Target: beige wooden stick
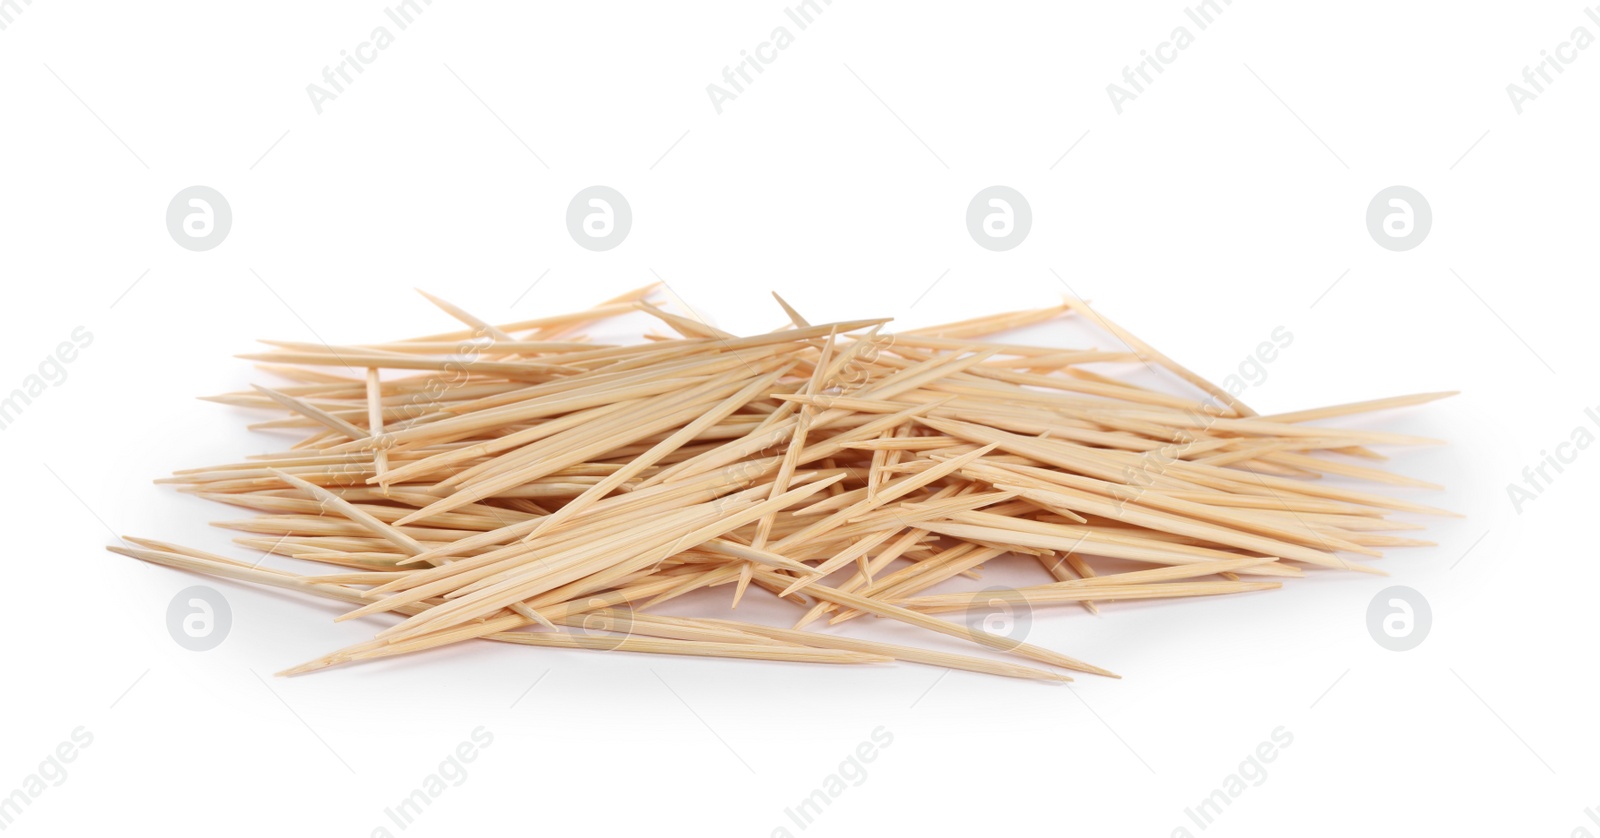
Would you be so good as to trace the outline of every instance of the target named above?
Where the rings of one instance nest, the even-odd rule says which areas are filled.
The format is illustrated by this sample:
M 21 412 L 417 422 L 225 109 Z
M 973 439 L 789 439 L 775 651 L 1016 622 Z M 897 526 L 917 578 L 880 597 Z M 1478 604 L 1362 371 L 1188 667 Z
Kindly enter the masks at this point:
M 303 434 L 282 449 L 215 466 L 184 468 L 156 482 L 246 511 L 247 519 L 214 522 L 261 556 L 288 556 L 320 567 L 306 576 L 136 538 L 113 552 L 169 567 L 308 593 L 348 604 L 337 620 L 393 613 L 373 636 L 285 671 L 294 674 L 485 639 L 551 648 L 832 663 L 900 660 L 1039 681 L 1067 677 L 1028 666 L 798 629 L 826 616 L 836 625 L 870 613 L 1059 668 L 1111 674 L 1056 652 L 972 627 L 987 608 L 1173 599 L 1270 590 L 1314 567 L 1375 572 L 1346 558 L 1432 544 L 1390 513 L 1452 514 L 1400 497 L 1345 487 L 1349 479 L 1406 489 L 1438 487 L 1387 469 L 1366 445 L 1427 445 L 1427 437 L 1320 425 L 1349 415 L 1425 404 L 1449 394 L 1425 393 L 1262 416 L 1078 301 L 889 335 L 881 318 L 814 324 L 778 296 L 789 326 L 744 337 L 649 303 L 649 285 L 582 311 L 496 325 L 426 292 L 424 296 L 466 330 L 350 346 L 266 340 L 267 352 L 247 356 L 288 383 L 211 397 L 230 406 L 284 411 L 249 427 Z M 1132 350 L 1022 346 L 985 337 L 1071 312 L 1089 317 Z M 704 591 L 728 585 L 734 605 L 767 594 L 799 607 L 795 630 L 659 613 L 654 608 L 704 609 Z M 599 343 L 580 333 L 602 319 L 641 312 L 664 325 L 640 341 Z M 1021 561 L 1045 581 L 998 592 L 971 592 L 982 570 Z M 1098 365 L 1138 360 L 1167 370 L 1205 395 L 1179 394 Z M 1114 574 L 1098 557 L 1141 565 Z M 952 622 L 931 615 L 968 612 Z

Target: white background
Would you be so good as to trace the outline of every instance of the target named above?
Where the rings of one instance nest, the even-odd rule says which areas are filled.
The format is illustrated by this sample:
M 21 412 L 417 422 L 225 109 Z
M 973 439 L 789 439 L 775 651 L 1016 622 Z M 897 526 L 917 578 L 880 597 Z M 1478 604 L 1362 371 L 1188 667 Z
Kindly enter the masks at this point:
M 0 30 L 0 240 L 4 240 L 1 391 L 9 392 L 80 325 L 95 341 L 0 437 L 7 527 L 0 794 L 8 793 L 80 725 L 95 738 L 7 834 L 368 835 L 447 755 L 481 725 L 494 741 L 405 834 L 669 833 L 714 835 L 1052 832 L 1168 836 L 1225 777 L 1280 725 L 1294 741 L 1205 833 L 1572 835 L 1597 805 L 1593 527 L 1600 453 L 1586 452 L 1518 514 L 1505 488 L 1581 425 L 1600 398 L 1594 385 L 1597 47 L 1582 52 L 1519 116 L 1505 88 L 1589 20 L 1579 4 L 1236 3 L 1200 32 L 1177 4 L 869 4 L 836 0 L 719 116 L 705 88 L 787 19 L 775 3 L 539 5 L 435 2 L 318 115 L 305 89 L 386 21 L 381 4 L 33 3 Z M 193 399 L 246 386 L 254 337 L 357 343 L 455 328 L 410 289 L 422 286 L 498 322 L 570 310 L 649 282 L 656 274 L 706 319 L 749 333 L 783 322 L 766 293 L 776 289 L 813 321 L 891 315 L 915 325 L 1055 302 L 1067 287 L 1200 373 L 1221 380 L 1279 325 L 1296 337 L 1245 400 L 1267 413 L 1417 391 L 1461 389 L 1459 398 L 1350 423 L 1444 438 L 1448 447 L 1394 451 L 1393 469 L 1450 486 L 1409 495 L 1467 516 L 1425 520 L 1439 547 L 1395 551 L 1381 562 L 1393 577 L 1320 573 L 1270 594 L 1039 612 L 1028 639 L 1124 674 L 1052 686 L 912 666 L 824 667 L 541 650 L 485 644 L 285 680 L 270 673 L 369 636 L 375 624 L 331 623 L 338 607 L 150 567 L 103 551 L 115 531 L 235 551 L 207 521 L 242 515 L 150 484 L 169 471 L 283 447 L 288 438 L 244 432 L 253 415 Z M 213 652 L 184 651 L 166 633 L 167 601 L 194 583 L 214 584 L 232 603 L 233 633 Z M 620 189 L 635 213 L 631 236 L 609 253 L 579 249 L 564 228 L 568 199 L 593 183 Z M 967 201 L 992 183 L 1013 186 L 1032 203 L 1032 234 L 1007 253 L 979 249 L 963 227 Z M 179 249 L 163 226 L 168 200 L 195 183 L 219 189 L 234 210 L 232 234 L 209 253 Z M 1366 632 L 1367 603 L 1388 584 L 1413 586 L 1432 603 L 1432 634 L 1413 652 L 1386 652 Z M 1434 211 L 1431 235 L 1407 253 L 1380 249 L 1364 227 L 1368 200 L 1394 183 L 1419 189 Z M 880 726 L 894 741 L 807 830 L 785 817 Z M 1105 88 L 1182 24 L 1196 40 L 1119 116 Z M 1069 346 L 1107 340 L 1063 321 L 1031 337 Z M 876 626 L 881 636 L 938 645 L 938 639 Z M 719 610 L 724 590 L 683 606 Z

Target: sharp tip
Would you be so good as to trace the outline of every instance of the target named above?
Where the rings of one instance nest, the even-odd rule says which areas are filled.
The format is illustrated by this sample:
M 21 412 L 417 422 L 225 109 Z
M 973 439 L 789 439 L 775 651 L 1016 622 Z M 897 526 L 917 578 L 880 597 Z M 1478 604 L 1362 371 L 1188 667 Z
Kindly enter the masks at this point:
M 274 677 L 292 677 L 318 670 L 333 665 L 333 661 L 312 661 L 287 669 L 274 673 Z

